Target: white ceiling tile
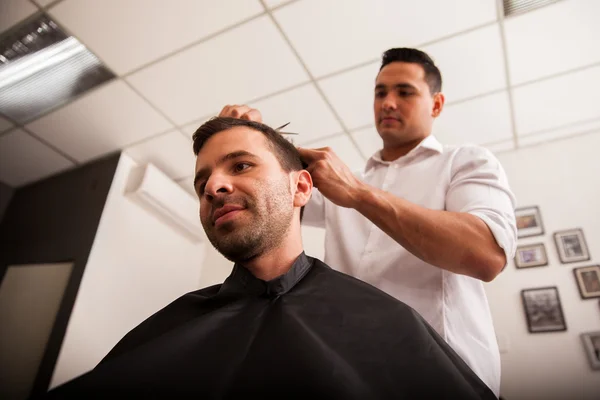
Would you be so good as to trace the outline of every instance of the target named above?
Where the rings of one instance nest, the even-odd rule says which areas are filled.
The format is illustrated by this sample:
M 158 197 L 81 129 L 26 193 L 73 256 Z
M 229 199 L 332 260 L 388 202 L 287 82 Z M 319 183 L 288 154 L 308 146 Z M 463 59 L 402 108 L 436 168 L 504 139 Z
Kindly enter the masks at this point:
M 292 137 L 295 143 L 300 144 L 316 140 L 321 137 L 343 132 L 342 128 L 313 84 L 309 84 L 268 98 L 249 105 L 259 110 L 263 117 L 263 123 L 275 128 L 285 123 L 292 122 L 282 130 L 300 134 Z
M 144 100 L 122 81 L 116 80 L 101 87 L 87 94 L 70 104 L 31 123 L 26 126 L 38 135 L 80 162 L 86 161 L 119 149 L 129 144 L 161 132 L 174 128 L 166 119 L 159 114 Z
M 330 147 L 345 164 L 353 171 L 361 170 L 364 166 L 365 160 L 346 134 L 340 134 L 342 135 L 335 136 L 311 143 L 305 147 L 308 148 L 313 148 Z
M 0 136 L 0 180 L 10 186 L 17 187 L 55 174 L 73 166 L 71 162 L 22 130 L 17 129 Z
M 501 142 L 490 144 L 484 144 L 483 147 L 484 147 L 495 153 L 500 153 L 513 150 L 515 149 L 514 141 L 512 140 L 507 140 Z
M 191 139 L 196 130 L 205 122 L 210 118 L 206 118 L 206 119 L 199 120 L 186 125 L 180 128 L 183 133 Z
M 509 64 L 512 83 L 517 84 L 569 70 L 582 66 L 600 62 L 600 51 L 598 50 L 600 41 L 600 25 L 597 20 L 600 15 L 600 3 L 596 0 L 575 0 L 573 1 L 561 1 L 543 8 L 512 18 L 507 19 L 505 23 L 505 32 Z
M 535 134 L 527 135 L 519 137 L 519 146 L 526 146 L 535 145 L 571 136 L 575 136 L 593 132 L 600 132 L 600 117 L 595 119 L 586 121 L 580 123 L 572 124 L 547 131 L 542 132 Z
M 360 151 L 365 159 L 368 159 L 383 148 L 383 142 L 380 137 L 376 130 L 375 125 L 367 128 L 362 129 L 352 132 L 351 135 L 355 140 L 359 147 Z
M 515 108 L 517 131 L 521 135 L 554 128 L 582 121 L 600 117 L 600 67 L 594 67 L 577 72 L 530 84 L 514 89 L 513 96 Z
M 24 0 L 0 0 L 0 33 L 8 29 L 38 11 L 37 7 L 28 1 Z
M 0 116 L 0 133 L 5 131 L 12 127 L 13 125 L 13 123 L 6 119 Z
M 192 148 L 192 141 L 184 136 L 181 132 L 175 130 L 144 141 L 126 148 L 125 152 L 131 156 L 134 160 L 140 164 L 152 163 L 158 168 L 172 178 L 176 180 L 194 173 L 195 159 Z
M 397 0 L 302 0 L 277 10 L 273 13 L 313 74 L 317 77 L 379 57 L 381 53 L 391 47 L 408 46 L 415 46 L 492 21 L 496 19 L 496 0 L 462 0 L 458 2 L 442 0 L 403 1 Z
M 308 80 L 307 75 L 284 40 L 268 17 L 261 17 L 207 41 L 133 74 L 127 79 L 179 125 L 186 124 L 203 116 L 218 112 L 225 104 L 240 104 L 292 86 Z
M 506 87 L 505 71 L 499 26 L 495 24 L 439 42 L 423 48 L 434 60 L 442 74 L 443 82 L 443 91 L 448 103 Z
M 33 0 L 34 2 L 35 3 L 42 7 L 44 7 L 61 0 Z
M 438 139 L 445 144 L 459 144 L 470 143 L 481 144 L 497 142 L 513 138 L 508 97 L 506 92 L 496 93 L 460 103 L 446 106 L 433 124 L 433 132 Z
M 319 81 L 318 84 L 321 88 L 346 126 L 350 130 L 370 124 L 374 123 L 373 107 L 375 80 L 380 67 L 380 62 L 375 62 L 359 68 Z
M 123 74 L 229 26 L 244 19 L 265 11 L 257 0 L 221 0 L 217 2 L 210 0 L 178 0 L 173 4 L 160 0 L 80 0 L 78 1 L 64 1 L 51 9 L 50 13 L 76 36 L 102 60 L 119 75 Z
M 268 8 L 273 8 L 281 5 L 285 3 L 288 3 L 292 0 L 264 0 L 264 2 Z

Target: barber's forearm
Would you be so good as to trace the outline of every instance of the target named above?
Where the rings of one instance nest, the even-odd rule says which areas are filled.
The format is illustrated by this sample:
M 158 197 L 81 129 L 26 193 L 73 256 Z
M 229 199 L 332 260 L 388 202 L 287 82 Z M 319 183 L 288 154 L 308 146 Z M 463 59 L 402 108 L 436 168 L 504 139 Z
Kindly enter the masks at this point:
M 427 209 L 366 184 L 357 190 L 355 209 L 371 221 L 392 238 L 410 252 L 427 263 L 452 272 L 467 275 L 485 281 L 491 281 L 504 267 L 506 260 L 503 250 L 499 247 L 487 225 L 479 218 L 470 214 Z

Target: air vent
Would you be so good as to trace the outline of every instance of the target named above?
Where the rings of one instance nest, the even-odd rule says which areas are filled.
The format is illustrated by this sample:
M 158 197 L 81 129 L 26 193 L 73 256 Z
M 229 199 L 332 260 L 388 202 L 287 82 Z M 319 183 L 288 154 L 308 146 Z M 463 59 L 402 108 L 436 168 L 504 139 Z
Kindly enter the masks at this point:
M 21 124 L 28 122 L 56 107 L 66 103 L 86 91 L 115 77 L 90 51 L 75 38 L 68 35 L 48 16 L 42 14 L 38 17 L 25 22 L 0 38 L 0 113 Z
M 503 0 L 504 16 L 508 17 L 528 12 L 560 1 L 561 0 Z

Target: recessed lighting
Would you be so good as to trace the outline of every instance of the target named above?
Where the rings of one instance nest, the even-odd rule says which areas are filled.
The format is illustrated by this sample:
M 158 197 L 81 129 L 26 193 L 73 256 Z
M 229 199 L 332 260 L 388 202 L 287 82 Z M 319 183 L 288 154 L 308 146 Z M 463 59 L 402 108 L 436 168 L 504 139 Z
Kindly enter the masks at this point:
M 0 39 L 0 113 L 21 124 L 31 121 L 53 109 L 70 101 L 90 89 L 114 78 L 114 74 L 101 63 L 99 59 L 74 37 L 67 34 L 49 16 L 42 15 L 17 27 Z

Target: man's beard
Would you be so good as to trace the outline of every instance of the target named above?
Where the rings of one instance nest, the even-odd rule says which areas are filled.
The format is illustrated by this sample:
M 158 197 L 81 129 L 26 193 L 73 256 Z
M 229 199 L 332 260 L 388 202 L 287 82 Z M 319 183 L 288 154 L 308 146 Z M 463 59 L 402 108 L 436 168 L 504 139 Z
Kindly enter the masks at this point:
M 236 204 L 244 207 L 242 214 L 233 220 L 223 223 L 217 228 L 210 221 L 207 225 L 203 222 L 205 231 L 209 240 L 216 250 L 229 260 L 237 263 L 250 260 L 279 246 L 290 228 L 294 210 L 291 204 L 289 180 L 285 176 L 281 181 L 270 184 L 264 183 L 257 187 L 255 193 L 264 194 L 261 199 L 254 199 L 235 196 L 225 196 L 213 201 L 213 208 L 217 209 L 224 204 Z

